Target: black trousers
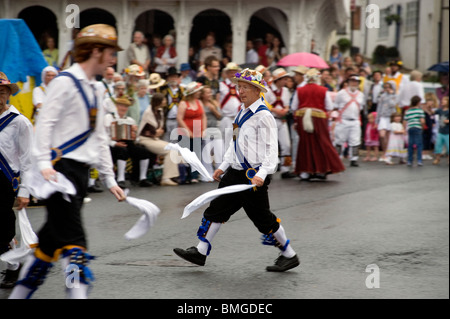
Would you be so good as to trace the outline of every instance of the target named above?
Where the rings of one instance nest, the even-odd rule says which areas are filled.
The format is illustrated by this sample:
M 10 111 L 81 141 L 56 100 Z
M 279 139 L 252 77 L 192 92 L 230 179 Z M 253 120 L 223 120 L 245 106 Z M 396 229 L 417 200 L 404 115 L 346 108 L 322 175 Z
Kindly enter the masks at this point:
M 83 206 L 83 201 L 87 194 L 89 166 L 72 160 L 62 159 L 54 165 L 55 170 L 61 173 L 72 182 L 76 189 L 76 196 L 70 196 L 71 202 L 67 202 L 63 197 L 61 193 L 56 193 L 46 200 L 47 214 L 47 218 L 46 222 L 38 234 L 39 240 L 39 248 L 43 253 L 49 257 L 54 257 L 56 251 L 65 247 L 73 245 L 87 248 L 87 242 L 84 229 L 82 223 L 81 211 Z
M 119 147 L 110 147 L 112 157 L 114 162 L 121 160 L 126 161 L 131 157 L 133 165 L 132 179 L 138 181 L 139 177 L 140 168 L 139 163 L 142 160 L 149 159 L 150 163 L 149 167 L 152 167 L 156 161 L 156 156 L 150 152 L 144 147 L 140 145 L 136 145 L 133 141 L 127 141 L 127 148 Z
M 8 250 L 9 243 L 12 241 L 15 236 L 16 232 L 15 233 L 16 228 L 15 224 L 16 218 L 13 208 L 16 196 L 11 183 L 2 171 L 0 171 L 0 255 Z
M 233 214 L 243 208 L 250 219 L 261 233 L 266 234 L 277 232 L 280 226 L 278 218 L 271 212 L 268 193 L 268 187 L 272 179 L 268 175 L 264 185 L 255 191 L 251 190 L 222 196 L 211 202 L 210 207 L 204 212 L 204 218 L 211 222 L 222 223 L 227 222 Z M 240 171 L 231 169 L 227 171 L 219 185 L 219 189 L 229 186 L 241 184 L 248 184 L 249 182 L 244 171 Z

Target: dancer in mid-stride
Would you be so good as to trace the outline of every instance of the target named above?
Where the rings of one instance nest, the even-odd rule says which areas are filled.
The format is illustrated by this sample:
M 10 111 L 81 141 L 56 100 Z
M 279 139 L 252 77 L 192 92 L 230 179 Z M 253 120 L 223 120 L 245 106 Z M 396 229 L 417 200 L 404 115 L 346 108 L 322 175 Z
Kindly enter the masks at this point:
M 251 220 L 262 234 L 263 244 L 275 246 L 281 250 L 281 254 L 273 266 L 266 267 L 269 272 L 285 272 L 300 265 L 299 259 L 286 236 L 285 231 L 278 218 L 270 210 L 268 189 L 271 179 L 270 175 L 276 172 L 278 161 L 278 142 L 277 125 L 273 116 L 261 98 L 261 92 L 267 92 L 261 74 L 253 70 L 246 69 L 241 73 L 237 73 L 233 80 L 238 86 L 240 98 L 243 103 L 242 109 L 234 121 L 234 135 L 226 153 L 222 164 L 214 174 L 214 179 L 220 182 L 219 188 L 241 184 L 249 184 L 258 186 L 248 191 L 226 195 L 220 197 L 211 202 L 210 207 L 205 211 L 203 220 L 197 234 L 200 241 L 197 247 L 192 247 L 186 250 L 177 248 L 173 251 L 183 259 L 200 266 L 204 266 L 212 247 L 211 243 L 222 224 L 228 221 L 233 214 L 243 208 Z
M 10 96 L 15 94 L 20 90 L 16 83 L 11 83 L 7 76 L 2 72 L 0 72 L 0 255 L 8 251 L 11 247 L 10 243 L 14 240 L 16 228 L 16 218 L 13 208 L 14 203 L 17 197 L 19 210 L 26 208 L 29 202 L 29 194 L 25 186 L 28 173 L 31 168 L 31 154 L 30 150 L 33 136 L 33 127 L 29 120 L 24 116 L 12 105 L 8 103 Z M 19 273 L 17 266 L 8 264 L 6 269 L 4 278 L 0 284 L 0 288 L 4 288 L 9 289 L 14 287 Z
M 87 265 L 92 258 L 87 252 L 87 242 L 82 222 L 81 212 L 84 198 L 87 194 L 89 171 L 90 166 L 96 167 L 104 184 L 119 201 L 124 201 L 126 197 L 123 191 L 116 183 L 104 121 L 104 111 L 101 106 L 104 90 L 96 87 L 95 76 L 103 73 L 106 68 L 116 63 L 116 52 L 121 50 L 117 43 L 116 29 L 107 25 L 98 24 L 83 28 L 75 40 L 74 54 L 75 64 L 53 80 L 48 89 L 46 100 L 41 108 L 33 150 L 33 157 L 43 177 L 47 180 L 56 180 L 57 173 L 61 173 L 72 182 L 76 190 L 76 194 L 68 198 L 60 193 L 56 193 L 46 200 L 47 220 L 38 234 L 39 244 L 34 253 L 25 263 L 22 269 L 19 280 L 10 297 L 11 299 L 29 298 L 43 282 L 53 262 L 61 256 L 63 268 L 66 272 L 66 285 L 69 298 L 86 299 L 88 288 L 94 277 Z

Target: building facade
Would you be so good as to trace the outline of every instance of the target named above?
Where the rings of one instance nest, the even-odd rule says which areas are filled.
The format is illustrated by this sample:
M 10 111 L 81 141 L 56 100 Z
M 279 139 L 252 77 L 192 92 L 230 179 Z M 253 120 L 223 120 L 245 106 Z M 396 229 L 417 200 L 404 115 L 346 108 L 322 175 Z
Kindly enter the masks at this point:
M 130 45 L 133 31 L 139 30 L 149 34 L 158 33 L 163 36 L 171 30 L 176 36 L 176 47 L 180 63 L 187 62 L 189 49 L 194 38 L 198 37 L 200 32 L 214 31 L 232 43 L 232 54 L 234 62 L 245 63 L 246 41 L 250 36 L 263 37 L 266 30 L 275 31 L 282 39 L 288 53 L 310 51 L 312 38 L 316 43 L 315 51 L 322 53 L 325 59 L 330 43 L 330 36 L 334 30 L 345 26 L 349 17 L 349 0 L 279 0 L 275 2 L 271 0 L 230 0 L 226 1 L 210 0 L 107 0 L 0 0 L 0 18 L 23 18 L 27 23 L 38 40 L 45 32 L 54 34 L 62 61 L 72 39 L 72 26 L 77 21 L 75 15 L 79 13 L 79 27 L 94 23 L 106 23 L 115 26 L 118 32 L 120 45 L 125 49 Z M 126 67 L 125 53 L 121 52 L 118 57 L 118 69 Z
M 367 57 L 372 57 L 375 50 L 380 45 L 389 48 L 397 48 L 406 68 L 425 71 L 434 64 L 449 60 L 449 0 L 355 0 L 354 4 L 353 21 L 349 21 L 344 37 L 353 38 L 353 45 Z M 378 16 L 379 24 L 373 24 L 373 18 Z M 380 10 L 375 13 L 374 9 Z

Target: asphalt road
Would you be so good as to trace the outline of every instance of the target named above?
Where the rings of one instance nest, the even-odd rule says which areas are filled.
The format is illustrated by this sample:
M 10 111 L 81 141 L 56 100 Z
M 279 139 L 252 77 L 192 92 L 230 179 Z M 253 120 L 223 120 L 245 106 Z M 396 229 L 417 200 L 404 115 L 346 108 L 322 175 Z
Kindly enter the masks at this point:
M 401 298 L 449 298 L 449 168 L 447 163 L 435 168 L 428 161 L 424 168 L 390 167 L 377 163 L 361 164 L 361 168 L 350 168 L 343 174 L 331 176 L 327 182 L 300 182 L 296 180 L 282 181 L 277 173 L 270 187 L 271 206 L 274 212 L 281 220 L 302 263 L 299 268 L 283 274 L 267 273 L 265 267 L 272 264 L 279 254 L 275 248 L 261 245 L 260 235 L 243 211 L 238 212 L 220 231 L 213 242 L 213 250 L 205 267 L 197 267 L 180 260 L 171 250 L 176 247 L 187 248 L 197 244 L 196 234 L 203 211 L 197 211 L 184 221 L 180 219 L 184 207 L 196 197 L 217 187 L 217 183 L 173 187 L 154 187 L 149 189 L 131 188 L 131 196 L 149 200 L 161 208 L 162 212 L 154 228 L 146 236 L 134 241 L 126 241 L 123 236 L 139 218 L 139 212 L 125 204 L 116 202 L 108 192 L 91 195 L 92 201 L 84 208 L 84 220 L 88 236 L 90 253 L 98 258 L 91 264 L 96 280 L 89 297 L 95 299 L 271 299 L 348 298 L 380 299 Z M 46 282 L 33 297 L 37 299 L 64 299 L 64 281 L 60 265 L 56 264 Z M 45 211 L 41 208 L 29 208 L 28 214 L 34 229 L 38 231 L 45 219 Z M 7 298 L 9 291 L 1 290 L 0 299 Z

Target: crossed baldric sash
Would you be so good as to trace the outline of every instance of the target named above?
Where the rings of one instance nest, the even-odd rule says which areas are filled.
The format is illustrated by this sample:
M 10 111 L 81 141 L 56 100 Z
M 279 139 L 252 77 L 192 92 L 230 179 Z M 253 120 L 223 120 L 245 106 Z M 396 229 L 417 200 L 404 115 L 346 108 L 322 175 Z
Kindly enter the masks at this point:
M 239 138 L 239 133 L 241 128 L 244 124 L 247 121 L 255 114 L 265 110 L 270 112 L 267 106 L 261 105 L 254 113 L 250 110 L 245 114 L 241 117 L 243 110 L 240 111 L 233 124 L 233 137 L 235 152 L 238 159 L 242 167 L 246 173 L 246 176 L 250 184 L 252 183 L 252 180 L 256 175 L 259 170 L 259 167 L 253 168 L 243 154 L 239 146 L 238 140 Z M 256 187 L 252 190 L 256 191 Z
M 11 183 L 14 191 L 17 196 L 17 194 L 20 184 L 20 172 L 14 173 L 14 172 L 7 161 L 5 157 L 0 153 L 0 169 L 7 178 Z M 0 132 L 2 132 L 19 114 L 14 113 L 10 113 L 10 114 L 0 121 Z

